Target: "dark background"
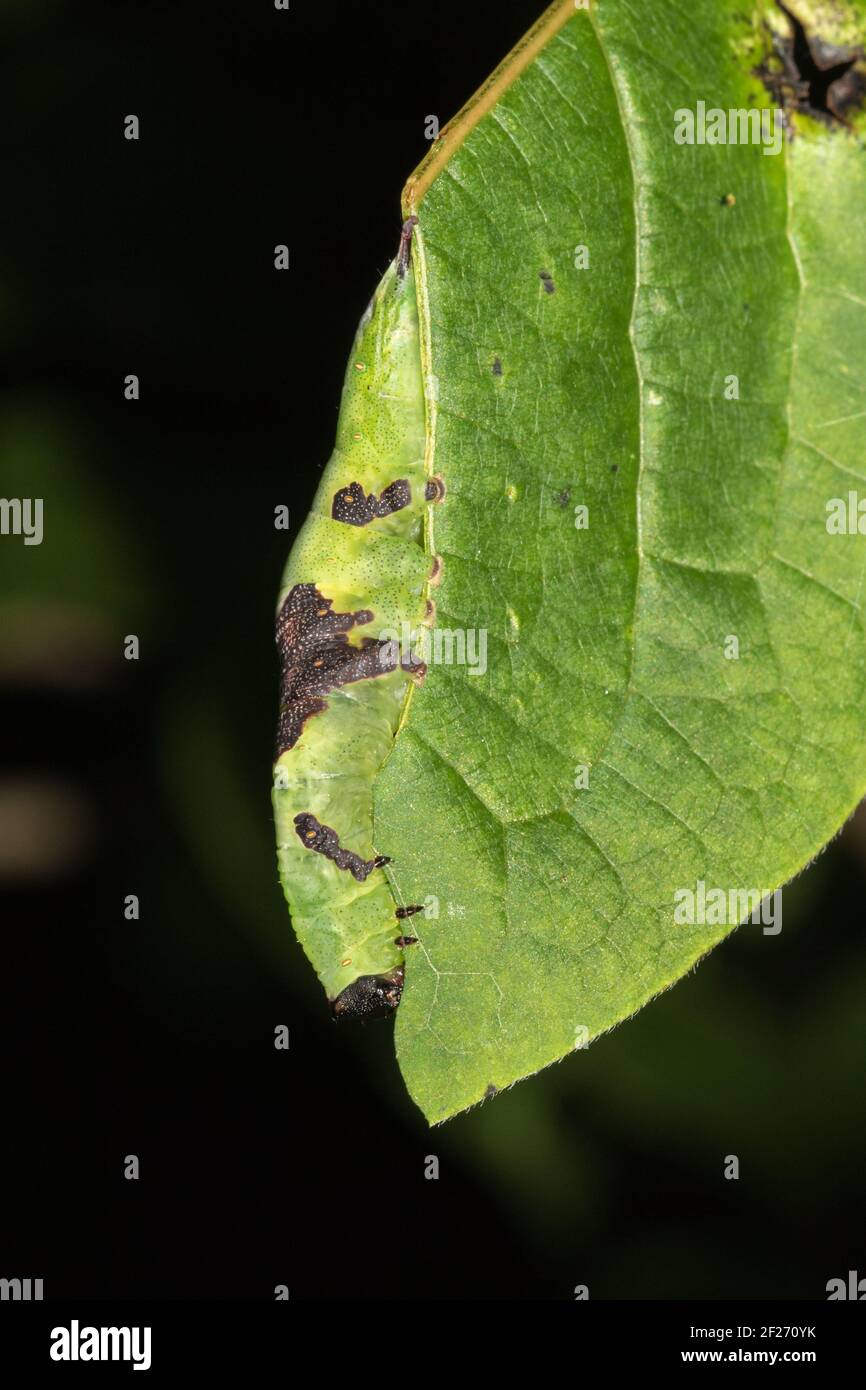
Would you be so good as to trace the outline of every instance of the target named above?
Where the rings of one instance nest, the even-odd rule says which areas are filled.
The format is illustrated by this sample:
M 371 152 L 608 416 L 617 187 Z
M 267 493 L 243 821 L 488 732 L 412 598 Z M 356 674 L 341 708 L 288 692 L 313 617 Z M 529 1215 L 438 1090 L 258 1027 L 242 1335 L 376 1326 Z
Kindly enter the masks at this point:
M 676 988 L 589 1050 L 431 1133 L 406 1095 L 394 1058 L 390 1024 L 338 1028 L 292 934 L 277 883 L 269 795 L 276 684 L 272 610 L 290 536 L 273 528 L 274 507 L 287 503 L 297 531 L 332 445 L 342 376 L 355 325 L 397 244 L 401 184 L 425 151 L 425 116 L 450 117 L 540 12 L 541 0 L 439 0 L 438 4 L 293 2 L 283 14 L 268 0 L 142 3 L 5 0 L 0 9 L 8 137 L 0 278 L 0 340 L 8 374 L 0 408 L 0 494 L 45 497 L 45 543 L 0 540 L 0 716 L 5 768 L 0 784 L 0 873 L 3 891 L 3 1203 L 0 1276 L 44 1277 L 46 1296 L 269 1299 L 280 1282 L 297 1298 L 569 1298 L 585 1282 L 593 1298 L 824 1299 L 826 1280 L 866 1266 L 862 1235 L 866 821 L 858 818 L 785 896 L 781 936 L 746 925 Z M 290 245 L 291 271 L 273 270 L 274 244 Z M 123 400 L 123 377 L 141 376 L 141 401 Z M 123 638 L 139 635 L 141 660 L 123 661 Z M 723 1180 L 725 1155 L 740 1156 L 740 1181 Z M 289 1025 L 291 1050 L 275 1052 L 273 1028 Z M 123 139 L 123 118 L 140 116 L 141 140 Z M 424 1180 L 425 1155 L 439 1155 L 440 1181 Z M 128 893 L 140 895 L 140 921 L 123 918 Z M 140 1181 L 124 1180 L 124 1157 L 139 1156 Z

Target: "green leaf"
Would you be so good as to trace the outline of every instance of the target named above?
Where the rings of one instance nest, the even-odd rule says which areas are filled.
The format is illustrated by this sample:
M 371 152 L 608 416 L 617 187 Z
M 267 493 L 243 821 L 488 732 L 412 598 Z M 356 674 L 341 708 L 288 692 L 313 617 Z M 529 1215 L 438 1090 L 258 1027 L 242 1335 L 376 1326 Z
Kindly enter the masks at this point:
M 589 13 L 553 6 L 536 53 L 517 50 L 493 87 L 449 131 L 407 188 L 407 210 L 420 215 L 416 253 L 435 467 L 448 487 L 435 518 L 434 549 L 443 559 L 436 626 L 488 631 L 487 673 L 434 661 L 376 786 L 375 835 L 403 901 L 439 900 L 439 916 L 419 926 L 397 1022 L 398 1057 L 411 1093 L 431 1121 L 439 1121 L 552 1062 L 621 1021 L 681 976 L 737 923 L 678 925 L 673 917 L 678 889 L 773 890 L 797 873 L 835 832 L 866 791 L 862 534 L 829 535 L 827 501 L 863 489 L 866 355 L 866 174 L 862 139 L 840 124 L 788 111 L 791 133 L 778 157 L 753 144 L 676 145 L 673 135 L 677 109 L 770 107 L 774 100 L 751 70 L 771 55 L 764 21 L 791 32 L 779 11 L 716 0 L 660 0 L 602 0 Z M 821 27 L 821 37 L 837 44 L 864 37 L 861 8 Z M 575 529 L 575 506 L 588 507 L 589 528 Z M 728 377 L 738 377 L 739 399 L 725 399 Z M 589 268 L 575 268 L 577 246 L 588 248 Z M 738 637 L 739 659 L 725 655 L 729 637 Z
M 681 977 L 759 901 L 795 875 L 832 836 L 865 792 L 863 588 L 866 544 L 858 526 L 866 428 L 866 219 L 861 58 L 832 90 L 826 112 L 820 73 L 863 38 L 864 6 L 799 5 L 818 67 L 796 73 L 790 20 L 774 5 L 727 0 L 597 0 L 591 10 L 560 0 L 437 140 L 404 192 L 404 214 L 417 216 L 413 261 L 425 420 L 424 471 L 444 478 L 445 496 L 428 504 L 422 530 L 401 535 L 401 604 L 417 638 L 418 595 L 436 600 L 435 627 L 423 686 L 407 690 L 384 753 L 362 738 L 372 802 L 355 823 L 359 849 L 392 859 L 385 872 L 394 903 L 417 906 L 396 1029 L 398 1058 L 410 1092 L 431 1122 L 439 1122 L 592 1041 Z M 784 950 L 777 900 L 745 931 L 766 931 L 768 949 Z M 733 112 L 724 141 L 699 141 L 712 111 Z M 338 886 L 329 863 L 315 899 L 323 922 Z M 418 590 L 420 546 L 439 583 Z M 346 590 L 340 539 L 335 539 L 333 583 Z M 289 900 L 305 858 L 283 873 Z M 341 950 L 349 928 L 343 924 L 328 951 Z

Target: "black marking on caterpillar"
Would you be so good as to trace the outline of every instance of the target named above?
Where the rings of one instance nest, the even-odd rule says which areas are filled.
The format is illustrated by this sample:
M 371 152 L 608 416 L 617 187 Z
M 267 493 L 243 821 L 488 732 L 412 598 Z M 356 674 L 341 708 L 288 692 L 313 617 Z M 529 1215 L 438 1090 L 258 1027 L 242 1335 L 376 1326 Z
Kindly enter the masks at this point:
M 300 813 L 294 817 L 295 831 L 306 848 L 323 855 L 334 862 L 338 869 L 348 870 L 358 882 L 363 882 L 373 870 L 380 868 L 391 861 L 387 856 L 378 856 L 370 860 L 365 860 L 355 852 L 341 848 L 338 834 L 331 827 L 324 825 L 311 813 Z
M 333 519 L 354 526 L 365 526 L 377 518 L 383 518 L 410 505 L 412 500 L 410 483 L 405 479 L 398 479 L 386 487 L 378 498 L 374 493 L 366 495 L 362 485 L 356 481 L 339 490 L 333 497 L 331 514 Z
M 395 915 L 398 919 L 402 919 L 410 917 L 424 910 L 424 904 L 416 904 L 396 908 Z
M 555 291 L 555 284 L 551 275 L 548 271 L 542 269 L 539 273 L 545 292 L 552 295 Z
M 771 72 L 767 61 L 753 71 L 763 82 L 777 103 L 785 109 L 788 129 L 791 125 L 786 113 L 790 110 L 800 110 L 830 126 L 837 122 L 851 130 L 847 114 L 853 109 L 862 109 L 866 87 L 861 73 L 855 65 L 863 56 L 862 49 L 835 46 L 816 33 L 811 33 L 782 0 L 776 1 L 791 25 L 791 37 L 773 37 L 774 56 L 781 61 L 782 72 Z
M 411 244 L 414 227 L 418 224 L 419 219 L 416 215 L 412 215 L 403 224 L 398 251 L 396 271 L 398 279 L 403 279 L 409 264 L 411 256 Z
M 349 645 L 346 633 L 355 627 L 372 622 L 374 615 L 370 610 L 341 613 L 332 611 L 332 601 L 322 595 L 314 584 L 300 584 L 293 587 L 282 604 L 277 620 L 276 639 L 281 665 L 281 687 L 275 757 L 295 746 L 307 719 L 328 709 L 325 697 L 332 690 L 347 684 L 384 675 L 397 669 L 399 644 L 382 639 L 364 638 L 360 646 Z M 400 667 L 413 676 L 422 674 L 426 667 L 409 654 L 400 660 Z
M 445 496 L 445 483 L 441 476 L 435 475 L 427 481 L 425 488 L 425 501 L 437 503 L 442 501 Z
M 404 948 L 416 944 L 419 939 L 411 936 L 399 936 L 394 940 L 394 944 L 398 947 Z
M 402 993 L 404 981 L 404 971 L 401 966 L 392 971 L 382 974 L 361 976 L 345 988 L 332 1002 L 332 1011 L 335 1018 L 357 1017 L 367 1019 L 387 1015 L 398 1007 Z

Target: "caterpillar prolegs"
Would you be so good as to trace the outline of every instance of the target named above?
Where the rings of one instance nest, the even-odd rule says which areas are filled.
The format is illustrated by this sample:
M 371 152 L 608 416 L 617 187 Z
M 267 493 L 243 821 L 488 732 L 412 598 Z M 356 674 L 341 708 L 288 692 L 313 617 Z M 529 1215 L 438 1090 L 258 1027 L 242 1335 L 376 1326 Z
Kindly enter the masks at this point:
M 367 1015 L 396 1007 L 403 988 L 403 948 L 413 939 L 400 932 L 406 909 L 399 910 L 384 871 L 387 861 L 373 846 L 373 781 L 392 747 L 413 683 L 423 679 L 425 668 L 419 657 L 429 607 L 427 592 L 435 562 L 426 548 L 426 511 L 439 494 L 428 486 L 425 458 L 426 432 L 418 311 L 411 247 L 414 218 L 403 229 L 399 252 L 383 277 L 357 330 L 344 383 L 334 451 L 325 469 L 310 513 L 291 550 L 279 593 L 276 630 L 281 682 L 273 792 L 280 878 L 298 939 L 318 974 L 336 1015 Z

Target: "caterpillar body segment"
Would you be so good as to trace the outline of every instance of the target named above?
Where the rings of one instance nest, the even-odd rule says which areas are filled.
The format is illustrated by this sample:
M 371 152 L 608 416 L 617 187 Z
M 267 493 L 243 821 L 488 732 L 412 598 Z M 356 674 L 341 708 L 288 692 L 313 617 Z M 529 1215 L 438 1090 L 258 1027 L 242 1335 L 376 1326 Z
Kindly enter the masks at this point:
M 335 448 L 326 467 L 309 516 L 297 538 L 284 571 L 277 607 L 277 642 L 282 672 L 273 786 L 279 873 L 297 936 L 321 980 L 335 1013 L 365 1015 L 397 1006 L 403 983 L 403 947 L 395 900 L 373 841 L 373 781 L 391 749 L 412 683 L 423 679 L 424 666 L 418 654 L 424 631 L 432 557 L 425 551 L 426 425 L 415 281 L 405 231 L 400 254 L 387 270 L 359 326 L 345 377 Z

